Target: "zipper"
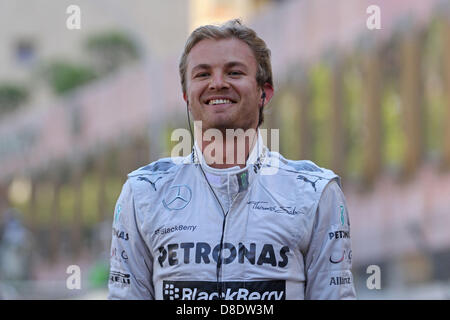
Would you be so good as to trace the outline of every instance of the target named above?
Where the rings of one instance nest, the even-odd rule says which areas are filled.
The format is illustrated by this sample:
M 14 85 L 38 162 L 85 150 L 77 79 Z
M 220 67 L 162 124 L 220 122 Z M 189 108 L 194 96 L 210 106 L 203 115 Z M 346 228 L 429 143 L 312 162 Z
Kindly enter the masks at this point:
M 220 243 L 218 260 L 217 273 L 216 275 L 217 279 L 218 292 L 219 296 L 219 300 L 222 300 L 222 296 L 224 296 L 224 287 L 222 279 L 223 279 L 223 272 L 222 265 L 223 257 L 222 259 L 223 246 L 225 241 L 226 221 L 228 214 L 232 211 L 233 203 L 234 205 L 236 199 L 239 195 L 239 193 L 237 193 L 232 200 L 229 210 L 226 213 L 223 219 L 222 232 Z

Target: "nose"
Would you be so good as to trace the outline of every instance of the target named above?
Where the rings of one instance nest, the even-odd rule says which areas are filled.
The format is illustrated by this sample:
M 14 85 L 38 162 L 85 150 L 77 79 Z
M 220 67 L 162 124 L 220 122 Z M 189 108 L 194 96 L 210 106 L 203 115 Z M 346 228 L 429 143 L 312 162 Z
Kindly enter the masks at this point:
M 224 77 L 223 73 L 215 72 L 211 78 L 208 89 L 211 90 L 216 90 L 218 91 L 224 89 L 228 89 L 229 87 L 229 85 Z

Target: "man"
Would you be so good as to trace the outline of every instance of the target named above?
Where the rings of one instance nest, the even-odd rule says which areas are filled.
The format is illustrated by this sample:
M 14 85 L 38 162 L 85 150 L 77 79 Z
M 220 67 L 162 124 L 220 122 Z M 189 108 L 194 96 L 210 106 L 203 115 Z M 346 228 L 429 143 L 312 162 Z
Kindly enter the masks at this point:
M 109 288 L 109 299 L 235 299 L 239 300 L 300 299 L 348 299 L 355 298 L 351 268 L 350 226 L 344 197 L 340 188 L 339 177 L 329 170 L 318 167 L 310 161 L 290 161 L 265 147 L 257 130 L 263 120 L 263 108 L 274 95 L 269 49 L 253 30 L 241 24 L 239 20 L 232 20 L 221 26 L 204 26 L 197 29 L 190 35 L 180 62 L 180 73 L 184 99 L 196 123 L 196 140 L 192 154 L 187 157 L 161 159 L 129 174 L 117 203 L 114 217 Z M 207 137 L 208 129 L 221 134 L 223 139 Z

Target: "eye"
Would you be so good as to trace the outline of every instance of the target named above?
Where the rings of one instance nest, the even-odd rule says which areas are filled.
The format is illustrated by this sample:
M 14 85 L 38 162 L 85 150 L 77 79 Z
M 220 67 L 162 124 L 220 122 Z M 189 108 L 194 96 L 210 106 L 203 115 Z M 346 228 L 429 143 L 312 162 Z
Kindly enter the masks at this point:
M 209 76 L 209 73 L 205 72 L 203 72 L 196 74 L 195 77 L 196 78 L 204 77 Z
M 234 76 L 240 75 L 244 74 L 240 71 L 234 70 L 235 71 L 231 71 L 230 70 L 229 75 Z

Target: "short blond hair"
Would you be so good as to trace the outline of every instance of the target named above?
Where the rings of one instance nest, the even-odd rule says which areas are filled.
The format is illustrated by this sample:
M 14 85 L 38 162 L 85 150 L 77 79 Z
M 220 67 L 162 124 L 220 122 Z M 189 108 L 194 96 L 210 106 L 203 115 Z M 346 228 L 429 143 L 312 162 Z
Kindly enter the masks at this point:
M 220 39 L 236 38 L 246 43 L 252 51 L 255 57 L 257 64 L 256 80 L 259 87 L 263 88 L 264 84 L 269 83 L 272 87 L 273 85 L 271 62 L 271 53 L 265 42 L 259 37 L 254 30 L 242 24 L 241 19 L 234 19 L 228 21 L 221 25 L 208 25 L 200 26 L 191 33 L 186 42 L 183 53 L 180 60 L 179 67 L 179 71 L 183 93 L 186 93 L 186 84 L 187 58 L 190 52 L 195 45 L 202 40 L 207 39 L 222 40 Z M 263 116 L 262 109 L 261 107 L 258 127 L 263 121 Z

